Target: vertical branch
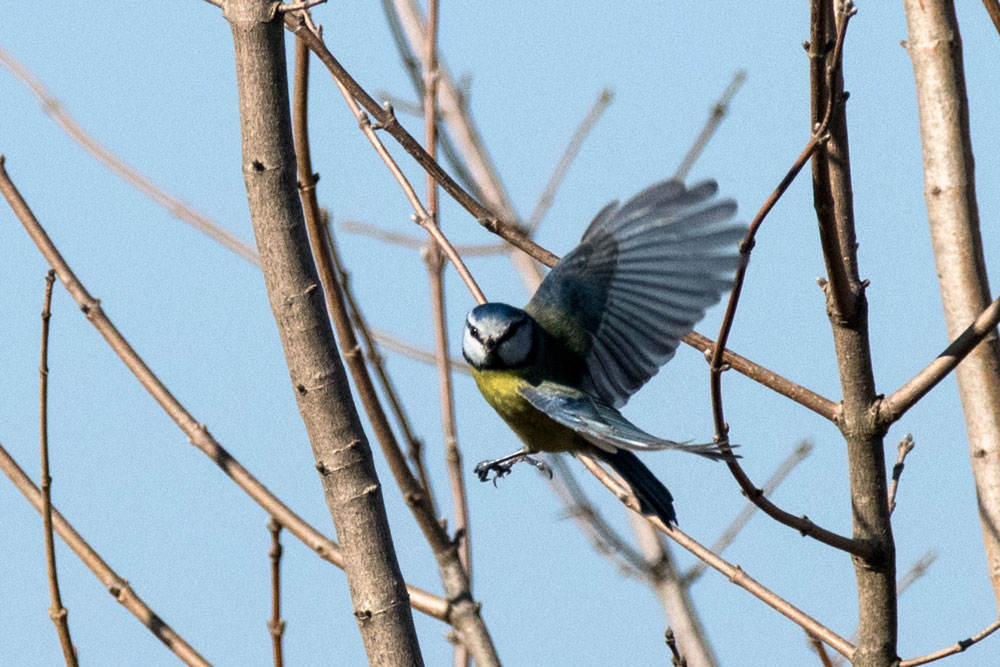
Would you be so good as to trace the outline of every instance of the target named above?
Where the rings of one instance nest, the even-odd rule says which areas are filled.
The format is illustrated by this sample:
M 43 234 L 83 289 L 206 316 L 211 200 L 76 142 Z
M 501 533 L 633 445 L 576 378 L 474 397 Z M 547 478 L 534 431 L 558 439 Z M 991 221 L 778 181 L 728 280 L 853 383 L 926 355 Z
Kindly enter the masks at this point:
M 446 618 L 480 666 L 499 665 L 499 659 L 487 629 L 479 613 L 479 606 L 472 597 L 467 573 L 459 558 L 457 546 L 449 537 L 435 515 L 426 490 L 413 475 L 391 428 L 361 354 L 348 313 L 343 289 L 338 285 L 328 225 L 323 225 L 315 191 L 316 176 L 307 160 L 308 150 L 299 150 L 296 157 L 306 226 L 313 243 L 313 253 L 322 281 L 328 315 L 332 319 L 343 354 L 374 432 L 388 464 L 404 498 L 429 544 L 438 564 L 439 572 L 450 605 Z M 300 86 L 296 93 L 296 143 L 304 148 L 308 145 L 303 76 L 299 79 Z M 308 54 L 302 49 L 296 48 L 300 60 Z M 312 33 L 298 32 L 299 36 Z M 366 132 L 371 140 L 373 133 Z
M 974 169 L 960 35 L 953 3 L 946 0 L 903 1 L 908 29 L 907 50 L 913 63 L 923 156 L 924 193 L 943 309 L 950 340 L 958 336 L 990 304 L 990 291 L 983 252 L 975 190 Z M 964 416 L 990 582 L 1000 608 L 1000 343 L 995 332 L 982 341 L 955 370 Z
M 458 445 L 451 370 L 450 366 L 443 273 L 445 264 L 443 255 L 437 244 L 430 240 L 424 255 L 427 266 L 431 295 L 431 304 L 435 338 L 435 352 L 439 389 L 439 398 L 445 457 L 449 478 L 455 525 L 455 534 L 460 546 L 459 555 L 471 582 L 471 546 L 468 532 L 469 526 L 468 508 L 461 453 Z M 423 100 L 425 127 L 425 147 L 431 157 L 437 160 L 437 103 L 438 75 L 437 62 L 438 0 L 430 0 L 428 7 L 428 35 L 425 42 Z M 438 190 L 436 180 L 428 173 L 426 177 L 427 207 L 430 225 L 440 226 L 438 206 Z M 456 664 L 465 664 L 465 658 L 459 662 L 456 656 Z
M 268 554 L 271 564 L 272 615 L 267 624 L 272 639 L 274 666 L 284 667 L 282 641 L 286 623 L 281 617 L 280 606 L 280 562 L 283 550 L 280 540 L 280 532 L 283 526 L 272 516 L 266 524 L 273 540 Z
M 895 549 L 890 520 L 883 446 L 884 429 L 877 419 L 877 395 L 870 353 L 865 285 L 859 278 L 853 210 L 846 110 L 842 73 L 834 46 L 838 30 L 854 11 L 852 3 L 839 2 L 835 13 L 833 0 L 812 0 L 809 54 L 812 119 L 818 125 L 828 118 L 828 138 L 812 156 L 814 202 L 828 278 L 824 288 L 843 394 L 842 409 L 837 422 L 847 446 L 854 539 L 870 546 L 871 554 L 854 560 L 858 595 L 859 641 L 852 661 L 856 667 L 892 664 L 896 660 L 897 610 L 895 587 Z
M 42 325 L 41 333 L 39 377 L 39 412 L 40 442 L 42 512 L 47 573 L 51 597 L 50 617 L 56 628 L 66 665 L 75 667 L 78 663 L 77 656 L 72 643 L 68 624 L 67 611 L 62 604 L 57 573 L 53 530 L 51 496 L 51 478 L 49 470 L 47 419 L 48 379 L 49 370 L 47 364 L 49 331 L 51 312 L 51 300 L 56 271 L 50 269 L 46 274 L 43 307 L 41 314 Z
M 223 11 L 233 33 L 240 111 L 243 165 L 250 212 L 271 308 L 278 328 L 302 420 L 311 443 L 330 512 L 341 541 L 355 617 L 370 661 L 377 664 L 420 665 L 422 660 L 405 587 L 393 546 L 380 487 L 369 446 L 356 411 L 323 301 L 295 185 L 295 156 L 292 142 L 282 20 L 275 14 L 279 6 L 267 0 L 226 0 Z

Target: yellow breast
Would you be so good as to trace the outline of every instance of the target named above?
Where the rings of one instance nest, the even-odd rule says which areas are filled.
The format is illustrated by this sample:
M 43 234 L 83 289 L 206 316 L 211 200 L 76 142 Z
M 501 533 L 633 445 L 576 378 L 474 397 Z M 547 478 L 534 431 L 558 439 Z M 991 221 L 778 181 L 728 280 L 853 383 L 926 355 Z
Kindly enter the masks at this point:
M 520 438 L 528 451 L 575 451 L 584 446 L 573 431 L 559 424 L 530 404 L 518 391 L 518 387 L 528 381 L 513 371 L 505 370 L 474 370 L 473 374 L 478 387 L 486 400 Z

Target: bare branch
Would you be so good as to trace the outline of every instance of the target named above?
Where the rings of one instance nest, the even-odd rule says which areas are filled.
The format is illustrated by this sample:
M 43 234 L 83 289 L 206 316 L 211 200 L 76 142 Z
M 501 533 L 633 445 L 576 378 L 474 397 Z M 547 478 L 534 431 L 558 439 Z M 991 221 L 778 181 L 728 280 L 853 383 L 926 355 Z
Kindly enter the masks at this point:
M 810 454 L 814 446 L 809 440 L 803 440 L 796 447 L 784 460 L 763 485 L 761 492 L 766 496 L 770 496 L 781 483 L 792 471 L 800 463 Z M 749 501 L 709 549 L 714 553 L 721 555 L 732 543 L 758 508 L 756 504 Z M 698 561 L 681 579 L 685 585 L 689 585 L 703 574 L 706 568 L 705 561 Z
M 727 113 L 730 102 L 736 95 L 746 78 L 746 72 L 741 69 L 736 72 L 720 97 L 712 107 L 707 121 L 675 172 L 673 178 L 680 180 L 686 180 L 688 174 L 694 163 L 703 151 Z
M 644 517 L 661 531 L 682 547 L 697 557 L 707 562 L 709 566 L 726 576 L 731 582 L 747 591 L 828 645 L 839 653 L 850 659 L 856 649 L 849 642 L 756 581 L 738 566 L 728 563 L 676 527 L 667 527 L 658 517 Z M 584 455 L 578 455 L 578 459 L 622 502 L 634 512 L 640 513 L 639 503 L 631 493 L 592 459 Z
M 326 301 L 326 310 L 336 329 L 336 339 L 355 384 L 361 402 L 388 464 L 404 498 L 434 554 L 448 599 L 453 601 L 448 619 L 465 645 L 481 665 L 499 664 L 494 646 L 471 593 L 467 571 L 460 560 L 457 545 L 448 535 L 439 521 L 424 488 L 413 475 L 391 428 L 360 352 L 333 260 L 328 225 L 324 225 L 316 197 L 315 179 L 309 159 L 304 73 L 297 91 L 295 137 L 297 147 L 296 158 L 306 227 L 312 242 L 312 251 Z M 308 56 L 300 38 L 296 51 L 301 69 Z M 429 232 L 436 228 L 432 224 L 425 227 Z M 382 146 L 376 139 L 377 148 Z
M 904 462 L 906 457 L 915 445 L 912 434 L 907 434 L 897 445 L 898 454 L 896 463 L 893 468 L 890 486 L 888 492 L 888 505 L 890 514 L 893 514 L 896 504 L 895 499 L 900 478 L 904 468 Z
M 672 629 L 668 626 L 665 631 L 665 642 L 671 652 L 671 664 L 675 667 L 687 667 L 687 662 L 678 650 L 675 637 Z
M 925 203 L 948 338 L 959 338 L 990 304 L 991 295 L 982 240 L 975 184 L 975 168 L 959 25 L 954 2 L 942 0 L 903 0 L 908 36 L 906 47 L 913 66 L 922 147 Z M 955 370 L 964 417 L 989 577 L 996 602 L 1000 605 L 1000 473 L 996 462 L 1000 457 L 1000 337 L 987 336 Z
M 42 509 L 47 574 L 51 597 L 50 617 L 56 628 L 66 665 L 74 667 L 78 664 L 76 652 L 72 643 L 68 622 L 68 613 L 61 600 L 57 571 L 52 522 L 51 491 L 51 478 L 49 470 L 48 435 L 48 380 L 49 370 L 47 364 L 52 292 L 56 273 L 50 269 L 46 274 L 42 313 L 39 377 L 39 410 L 40 442 Z
M 723 359 L 725 346 L 733 324 L 756 233 L 768 214 L 825 138 L 832 111 L 832 98 L 821 122 L 817 124 L 806 146 L 775 190 L 768 198 L 751 222 L 746 236 L 740 247 L 741 258 L 710 364 L 710 389 L 716 440 L 722 446 L 728 446 L 728 428 L 724 416 L 721 386 L 721 374 L 724 369 Z M 767 514 L 778 521 L 826 544 L 867 559 L 872 553 L 869 544 L 839 535 L 816 525 L 806 517 L 797 517 L 783 510 L 768 500 L 752 482 L 734 457 L 725 462 L 748 499 L 756 504 Z M 840 64 L 840 54 L 850 14 L 846 13 L 839 27 L 832 63 L 830 78 Z
M 108 565 L 73 528 L 53 506 L 51 510 L 54 529 L 70 548 L 91 571 L 114 598 L 131 613 L 177 656 L 186 664 L 198 667 L 209 667 L 209 663 L 161 618 L 136 594 L 127 581 L 111 569 Z M 7 451 L 0 444 L 0 469 L 32 505 L 41 513 L 43 503 L 42 494 Z
M 932 662 L 964 651 L 974 644 L 986 638 L 1000 628 L 1000 618 L 999 618 L 979 632 L 965 639 L 959 641 L 947 648 L 922 656 L 901 661 L 898 667 L 914 667 Z
M 272 615 L 267 624 L 272 640 L 274 667 L 283 667 L 283 659 L 282 640 L 286 625 L 285 621 L 281 619 L 280 604 L 280 562 L 283 550 L 280 539 L 281 524 L 272 517 L 268 521 L 267 526 L 272 538 L 271 547 L 268 553 L 271 565 Z
M 373 330 L 372 334 L 374 339 L 382 346 L 405 357 L 431 365 L 436 364 L 436 358 L 433 352 L 407 342 L 393 335 L 383 331 Z M 451 358 L 450 363 L 453 370 L 471 376 L 471 370 L 464 360 L 457 358 Z
M 355 100 L 376 119 L 378 127 L 390 133 L 445 190 L 489 231 L 501 237 L 543 263 L 553 265 L 557 260 L 556 256 L 540 247 L 509 223 L 502 221 L 471 196 L 427 154 L 426 150 L 401 125 L 390 107 L 382 107 L 360 86 L 333 56 L 322 41 L 291 14 L 286 14 L 285 21 L 289 30 L 301 37 L 327 67 L 335 79 L 366 135 L 389 165 L 391 159 L 374 136 L 373 126 L 355 106 Z M 446 246 L 442 248 L 461 274 L 460 261 L 450 255 Z M 398 169 L 390 165 L 390 169 L 401 184 L 405 181 Z M 418 214 L 418 224 L 427 228 L 426 216 Z M 444 242 L 438 234 L 430 231 L 438 243 Z M 405 185 L 404 190 L 410 198 L 413 189 Z M 412 194 L 411 203 L 417 198 Z
M 322 534 L 287 507 L 225 450 L 211 434 L 205 425 L 197 422 L 145 363 L 105 314 L 99 300 L 92 297 L 72 271 L 28 207 L 7 174 L 2 154 L 0 156 L 0 190 L 49 265 L 56 270 L 57 277 L 86 316 L 140 383 L 188 438 L 190 443 L 205 454 L 229 477 L 258 504 L 319 556 L 342 569 L 344 561 L 339 545 Z M 410 602 L 415 609 L 440 620 L 445 620 L 449 612 L 449 603 L 440 597 L 413 586 L 407 586 Z
M 165 192 L 150 179 L 104 147 L 75 120 L 32 72 L 0 46 L 0 61 L 23 83 L 28 87 L 41 104 L 43 110 L 72 139 L 101 163 L 155 203 L 161 206 L 178 219 L 205 234 L 250 263 L 259 266 L 259 257 L 255 249 L 191 206 Z M 221 7 L 221 3 L 210 2 Z
M 994 333 L 1000 318 L 1000 298 L 997 298 L 937 357 L 913 378 L 883 400 L 879 407 L 879 418 L 887 426 L 897 421 L 914 405 L 953 370 L 988 336 Z

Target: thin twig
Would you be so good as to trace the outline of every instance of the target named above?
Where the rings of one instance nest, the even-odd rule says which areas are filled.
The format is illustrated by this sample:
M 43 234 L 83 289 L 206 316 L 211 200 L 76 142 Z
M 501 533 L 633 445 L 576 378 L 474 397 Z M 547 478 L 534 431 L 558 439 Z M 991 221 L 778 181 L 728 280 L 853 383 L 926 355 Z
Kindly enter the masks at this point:
M 394 385 L 390 378 L 378 345 L 355 299 L 350 283 L 350 276 L 340 259 L 336 243 L 331 232 L 328 218 L 324 216 L 324 231 L 334 269 L 338 278 L 338 283 L 345 300 L 353 329 L 360 335 L 364 348 L 364 355 L 370 367 L 374 369 L 377 378 L 387 399 L 407 446 L 407 456 L 414 467 L 419 481 L 425 492 L 433 514 L 437 515 L 434 494 L 424 461 L 422 441 L 415 435 L 407 415 Z
M 54 530 L 97 578 L 114 598 L 131 613 L 177 656 L 186 664 L 198 667 L 207 667 L 211 664 L 185 641 L 137 595 L 126 580 L 118 575 L 90 546 L 65 519 L 54 506 L 51 510 Z M 7 451 L 0 444 L 0 469 L 37 511 L 42 512 L 42 494 Z
M 321 533 L 292 511 L 225 450 L 211 434 L 206 426 L 195 419 L 145 363 L 105 314 L 99 300 L 92 297 L 67 264 L 10 179 L 4 164 L 4 157 L 0 154 L 0 190 L 47 262 L 56 272 L 57 277 L 86 316 L 140 383 L 188 438 L 190 443 L 209 457 L 222 471 L 267 512 L 322 558 L 343 569 L 343 555 L 338 544 Z M 451 604 L 439 596 L 407 584 L 412 607 L 439 620 L 446 620 Z
M 893 393 L 883 399 L 879 407 L 879 418 L 885 426 L 895 422 L 939 382 L 958 366 L 965 357 L 976 348 L 981 341 L 995 331 L 1000 319 L 1000 298 L 997 298 L 953 341 L 927 366 Z
M 821 640 L 839 653 L 850 659 L 855 647 L 828 628 L 756 581 L 738 566 L 725 561 L 676 527 L 668 527 L 657 517 L 644 517 L 675 542 L 698 558 L 706 561 L 709 566 L 726 576 L 731 582 L 747 591 Z M 590 472 L 628 507 L 635 512 L 640 513 L 639 503 L 634 495 L 597 464 L 593 459 L 584 455 L 578 455 L 578 459 L 587 467 Z
M 833 422 L 838 414 L 838 404 L 825 397 L 782 376 L 726 348 L 722 359 L 724 368 L 730 368 L 768 388 L 796 402 Z M 682 341 L 705 354 L 707 360 L 711 362 L 716 346 L 716 342 L 693 330 L 683 337 Z
M 951 646 L 941 650 L 921 656 L 901 661 L 898 667 L 914 667 L 932 662 L 964 651 L 974 644 L 984 639 L 999 629 L 1000 629 L 1000 617 L 992 623 L 979 632 L 965 639 L 960 640 Z
M 785 459 L 765 482 L 762 488 L 762 493 L 766 496 L 770 496 L 774 491 L 794 469 L 801 462 L 810 454 L 814 446 L 809 440 L 803 440 L 796 447 Z M 710 548 L 713 553 L 722 554 L 732 543 L 755 512 L 759 509 L 757 505 L 748 501 L 745 506 L 720 535 Z M 685 573 L 681 579 L 685 585 L 689 585 L 702 575 L 706 568 L 704 561 L 699 561 Z
M 51 478 L 49 468 L 48 437 L 48 381 L 49 369 L 47 364 L 52 292 L 56 273 L 51 269 L 46 273 L 43 303 L 40 352 L 39 381 L 39 415 L 41 472 L 40 481 L 42 496 L 42 511 L 47 573 L 51 597 L 50 617 L 55 626 L 66 664 L 75 667 L 78 663 L 76 653 L 72 643 L 68 622 L 68 612 L 62 604 L 57 573 L 52 521 L 51 492 Z
M 80 125 L 32 72 L 0 46 L 0 61 L 23 83 L 28 87 L 41 104 L 43 110 L 71 138 L 106 167 L 178 219 L 200 231 L 252 264 L 259 266 L 259 257 L 255 249 L 188 204 L 168 194 L 147 177 L 115 155 L 101 144 Z
M 693 144 L 685 155 L 672 178 L 684 181 L 691 169 L 694 163 L 704 150 L 728 111 L 729 105 L 739 90 L 746 78 L 746 72 L 741 69 L 736 72 L 720 97 L 712 107 L 707 121 Z
M 807 638 L 810 644 L 816 652 L 822 666 L 823 667 L 834 667 L 824 645 L 819 639 L 807 633 Z
M 710 389 L 716 440 L 724 447 L 728 447 L 728 428 L 724 416 L 721 385 L 721 374 L 725 367 L 723 362 L 725 346 L 732 327 L 756 234 L 767 215 L 787 189 L 817 148 L 825 139 L 833 107 L 832 95 L 823 118 L 815 128 L 806 145 L 785 176 L 763 205 L 751 222 L 745 238 L 740 247 L 740 260 L 710 364 Z M 730 458 L 726 463 L 747 498 L 775 520 L 819 541 L 857 556 L 868 558 L 871 554 L 871 545 L 834 533 L 815 524 L 805 516 L 798 517 L 787 512 L 768 500 L 748 477 L 736 458 Z M 847 12 L 840 24 L 834 49 L 832 72 L 840 68 L 842 47 L 851 13 Z
M 271 535 L 271 547 L 268 554 L 271 564 L 272 614 L 267 624 L 272 639 L 274 666 L 283 667 L 283 659 L 282 640 L 286 625 L 285 621 L 281 618 L 280 605 L 280 563 L 283 551 L 280 539 L 280 533 L 282 526 L 278 521 L 271 517 L 266 525 Z
M 610 89 L 604 89 L 599 94 L 589 111 L 571 136 L 569 141 L 554 170 L 542 191 L 534 208 L 525 225 L 525 229 L 529 235 L 533 235 L 544 218 L 550 207 L 557 191 L 586 138 L 593 129 L 603 113 L 614 97 Z
M 366 236 L 375 240 L 399 246 L 423 251 L 427 246 L 426 240 L 415 236 L 381 228 L 377 226 L 351 219 L 341 219 L 338 225 L 341 230 L 348 233 Z M 463 257 L 476 256 L 491 256 L 509 253 L 511 247 L 504 243 L 454 244 L 455 251 Z
M 685 659 L 680 653 L 678 649 L 676 639 L 672 630 L 668 625 L 665 630 L 665 642 L 671 653 L 671 664 L 675 667 L 687 667 L 687 662 Z
M 436 226 L 408 180 L 376 134 L 376 129 L 386 129 L 412 154 L 422 156 L 417 159 L 450 193 L 454 194 L 445 183 L 449 183 L 465 196 L 468 202 L 474 202 L 470 196 L 455 183 L 399 123 L 390 107 L 382 108 L 361 88 L 339 64 L 326 47 L 321 38 L 307 28 L 305 23 L 286 14 L 286 25 L 299 38 L 321 59 L 335 77 L 335 82 L 350 110 L 357 120 L 359 127 L 385 164 L 403 191 L 414 210 L 413 221 L 426 230 L 456 269 L 459 275 L 477 302 L 481 304 L 486 302 L 486 298 L 459 256 L 446 238 Z M 358 101 L 367 108 L 371 104 L 376 111 L 372 113 L 377 122 L 374 126 L 366 112 L 359 107 Z M 356 98 L 357 91 L 364 94 L 364 99 Z M 410 141 L 416 148 L 415 153 L 410 147 Z
M 931 565 L 936 560 L 938 555 L 935 550 L 929 550 L 913 563 L 904 575 L 899 578 L 896 584 L 897 597 L 901 596 L 920 578 L 926 573 Z
M 904 462 L 906 457 L 915 445 L 912 434 L 908 434 L 898 443 L 897 448 L 898 451 L 897 460 L 893 468 L 890 486 L 888 492 L 888 505 L 890 514 L 892 514 L 896 506 L 895 499 L 900 478 L 904 468 Z
M 458 554 L 471 588 L 472 576 L 468 501 L 457 431 L 451 369 L 449 362 L 449 351 L 444 284 L 444 259 L 438 246 L 431 241 L 423 254 L 427 267 L 438 379 L 440 415 L 444 445 L 443 451 L 448 475 L 453 514 L 455 539 L 459 546 Z M 439 8 L 438 0 L 428 0 L 427 19 L 428 30 L 423 59 L 423 103 L 426 151 L 432 160 L 437 161 L 438 135 L 437 117 L 438 57 L 437 53 Z M 428 223 L 436 229 L 440 228 L 437 181 L 428 172 L 425 181 Z M 469 661 L 469 648 L 462 642 L 454 643 L 452 663 L 454 667 L 465 667 Z
M 558 258 L 529 239 L 514 226 L 501 220 L 467 192 L 431 158 L 417 140 L 403 128 L 390 107 L 380 106 L 341 65 L 318 36 L 309 31 L 305 24 L 286 13 L 285 24 L 288 29 L 305 40 L 308 46 L 328 68 L 364 132 L 403 189 L 417 213 L 415 221 L 429 231 L 470 287 L 471 276 L 463 275 L 463 266 L 459 258 L 450 253 L 447 241 L 429 229 L 426 213 L 399 169 L 375 135 L 375 127 L 388 131 L 399 143 L 454 199 L 475 217 L 477 221 L 489 231 L 501 237 L 543 263 L 554 264 Z M 373 126 L 365 113 L 357 108 L 358 103 L 377 121 Z
M 303 73 L 296 77 L 300 84 L 293 92 L 295 98 L 294 129 L 300 196 L 314 260 L 324 292 L 328 315 L 332 319 L 343 358 L 358 391 L 358 395 L 386 460 L 404 498 L 436 559 L 442 584 L 451 603 L 448 620 L 480 665 L 500 664 L 494 646 L 471 593 L 467 572 L 460 559 L 457 545 L 446 532 L 437 517 L 425 491 L 412 472 L 390 426 L 359 348 L 331 255 L 331 245 L 328 239 L 329 225 L 324 225 L 316 196 L 315 185 L 317 178 L 309 162 L 308 131 Z M 444 238 L 434 225 L 429 223 L 426 211 L 375 134 L 364 114 L 345 93 L 345 99 L 356 114 L 366 135 L 394 173 L 398 174 L 402 186 L 421 216 L 421 225 L 439 241 Z M 297 39 L 296 55 L 300 63 L 308 58 L 303 39 Z M 314 34 L 304 29 L 298 33 L 299 37 Z M 464 268 L 460 262 L 456 266 L 460 273 Z M 447 256 L 449 247 L 441 247 Z
M 375 341 L 388 350 L 395 352 L 407 358 L 431 365 L 436 363 L 434 352 L 408 342 L 396 336 L 380 330 L 372 330 L 372 335 Z M 472 371 L 467 363 L 460 358 L 454 357 L 449 361 L 453 370 L 470 376 Z

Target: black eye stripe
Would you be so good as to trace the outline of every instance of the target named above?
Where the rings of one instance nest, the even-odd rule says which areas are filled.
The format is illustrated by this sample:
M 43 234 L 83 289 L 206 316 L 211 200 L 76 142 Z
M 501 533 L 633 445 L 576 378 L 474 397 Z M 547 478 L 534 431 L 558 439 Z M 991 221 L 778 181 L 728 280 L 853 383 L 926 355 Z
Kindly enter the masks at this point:
M 497 341 L 497 345 L 498 344 L 507 340 L 511 338 L 518 330 L 522 324 L 527 321 L 523 319 L 519 319 L 511 324 L 503 333 Z

